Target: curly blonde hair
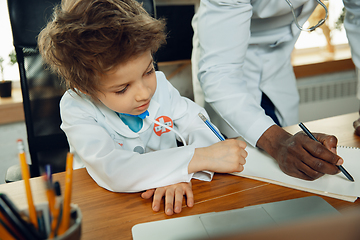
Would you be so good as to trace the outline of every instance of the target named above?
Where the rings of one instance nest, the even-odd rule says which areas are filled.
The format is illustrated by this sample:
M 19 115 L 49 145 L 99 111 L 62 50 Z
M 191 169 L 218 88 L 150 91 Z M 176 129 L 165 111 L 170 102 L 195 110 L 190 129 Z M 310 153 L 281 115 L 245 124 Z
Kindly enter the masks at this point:
M 150 16 L 136 0 L 68 0 L 63 2 L 61 6 L 56 6 L 53 14 L 53 18 L 41 32 L 38 38 L 39 50 L 44 60 L 50 67 L 64 78 L 66 83 L 67 87 L 78 93 L 79 90 L 93 98 L 96 98 L 96 94 L 100 91 L 100 80 L 102 75 L 134 57 L 149 50 L 154 54 L 160 46 L 166 42 L 165 25 L 165 21 L 155 19 Z

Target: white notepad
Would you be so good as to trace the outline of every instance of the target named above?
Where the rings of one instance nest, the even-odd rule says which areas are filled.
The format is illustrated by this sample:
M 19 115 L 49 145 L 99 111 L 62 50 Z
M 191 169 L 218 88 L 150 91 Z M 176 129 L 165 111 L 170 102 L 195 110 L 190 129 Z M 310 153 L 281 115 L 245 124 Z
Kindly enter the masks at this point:
M 339 215 L 340 213 L 323 199 L 316 196 L 288 200 L 246 207 L 244 208 L 220 212 L 214 212 L 203 214 L 144 223 L 133 226 L 132 231 L 133 240 L 182 240 L 204 238 L 210 238 L 220 236 L 226 234 L 242 232 L 279 224 L 288 223 L 289 221 L 313 219 L 314 217 Z
M 349 181 L 341 172 L 336 175 L 325 175 L 317 180 L 311 181 L 303 180 L 289 176 L 282 172 L 277 163 L 272 157 L 265 152 L 256 148 L 254 148 L 248 144 L 246 150 L 248 153 L 244 167 L 244 171 L 239 173 L 232 173 L 235 175 L 250 178 L 275 184 L 300 190 L 348 201 L 353 202 L 360 196 L 360 149 L 356 148 L 338 146 L 337 150 L 337 154 L 343 158 L 344 162 L 343 167 L 351 174 L 355 181 L 355 182 Z

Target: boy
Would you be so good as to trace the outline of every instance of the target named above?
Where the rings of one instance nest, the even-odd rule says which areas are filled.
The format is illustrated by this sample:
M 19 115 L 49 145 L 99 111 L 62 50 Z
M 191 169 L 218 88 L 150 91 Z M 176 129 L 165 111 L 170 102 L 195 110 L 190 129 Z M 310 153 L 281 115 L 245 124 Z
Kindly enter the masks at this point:
M 192 178 L 210 181 L 214 171 L 227 173 L 242 171 L 246 156 L 245 143 L 237 140 L 219 141 L 198 116 L 199 111 L 206 115 L 204 110 L 189 100 L 180 96 L 177 90 L 169 83 L 161 72 L 155 72 L 152 57 L 161 44 L 165 42 L 164 22 L 150 17 L 137 1 L 131 0 L 80 0 L 76 1 L 63 2 L 62 8 L 55 8 L 54 18 L 39 35 L 39 48 L 44 60 L 62 76 L 70 89 L 64 95 L 60 104 L 62 123 L 61 128 L 66 133 L 71 150 L 75 155 L 74 168 L 84 167 L 99 186 L 114 192 L 136 192 L 147 190 L 141 197 L 150 198 L 154 193 L 153 210 L 158 211 L 161 198 L 165 196 L 165 212 L 169 215 L 180 212 L 183 196 L 187 195 L 187 205 L 191 207 L 194 202 L 190 182 Z M 186 146 L 178 148 L 176 142 L 178 136 Z

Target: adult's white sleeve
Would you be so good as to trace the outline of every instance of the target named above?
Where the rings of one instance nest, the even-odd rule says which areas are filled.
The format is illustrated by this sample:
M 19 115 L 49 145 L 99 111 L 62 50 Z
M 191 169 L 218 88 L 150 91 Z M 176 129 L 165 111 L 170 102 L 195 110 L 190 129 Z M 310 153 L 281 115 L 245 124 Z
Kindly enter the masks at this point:
M 360 1 L 356 0 L 343 0 L 346 11 L 345 19 L 344 22 L 344 26 L 346 30 L 347 37 L 351 48 L 352 58 L 353 61 L 359 72 L 360 70 Z M 357 98 L 360 99 L 360 74 L 358 71 L 358 83 Z
M 212 0 L 202 0 L 201 5 L 198 11 L 198 21 L 197 26 L 200 48 L 199 71 L 198 77 L 205 95 L 205 99 L 233 129 L 245 138 L 251 145 L 255 146 L 257 141 L 264 132 L 274 123 L 270 118 L 265 115 L 263 110 L 249 91 L 246 82 L 242 79 L 244 62 L 250 36 L 250 24 L 252 13 L 252 6 L 249 0 L 224 0 L 220 1 Z
M 346 15 L 344 22 L 344 26 L 346 30 L 347 38 L 348 38 L 352 53 L 352 58 L 357 68 L 360 69 L 360 1 L 358 0 L 344 0 L 344 5 L 346 9 Z

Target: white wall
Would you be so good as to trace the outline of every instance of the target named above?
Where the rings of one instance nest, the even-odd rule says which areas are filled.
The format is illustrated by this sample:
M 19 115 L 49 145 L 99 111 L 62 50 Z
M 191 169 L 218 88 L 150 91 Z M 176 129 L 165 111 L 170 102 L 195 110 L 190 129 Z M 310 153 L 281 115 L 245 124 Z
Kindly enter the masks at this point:
M 9 56 L 8 56 L 14 48 L 13 46 L 13 42 L 10 22 L 8 13 L 7 2 L 6 0 L 0 0 L 0 27 L 1 31 L 0 44 L 0 55 L 4 60 L 3 66 L 4 68 L 4 76 L 5 80 L 17 80 L 17 82 L 20 78 L 17 64 L 13 65 L 9 64 L 10 60 Z

